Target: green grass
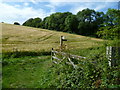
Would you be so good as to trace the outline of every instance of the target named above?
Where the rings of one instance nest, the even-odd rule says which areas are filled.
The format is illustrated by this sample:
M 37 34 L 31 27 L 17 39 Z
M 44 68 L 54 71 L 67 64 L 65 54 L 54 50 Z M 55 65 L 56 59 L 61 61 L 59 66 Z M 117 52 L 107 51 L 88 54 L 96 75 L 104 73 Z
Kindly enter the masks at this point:
M 52 81 L 53 79 L 54 81 L 54 76 L 52 75 L 50 70 L 52 69 L 50 68 L 52 64 L 50 60 L 50 56 L 42 56 L 30 57 L 26 56 L 28 57 L 18 58 L 12 58 L 3 60 L 3 61 L 7 61 L 8 63 L 8 64 L 3 66 L 3 88 L 47 88 L 51 87 L 49 86 Z

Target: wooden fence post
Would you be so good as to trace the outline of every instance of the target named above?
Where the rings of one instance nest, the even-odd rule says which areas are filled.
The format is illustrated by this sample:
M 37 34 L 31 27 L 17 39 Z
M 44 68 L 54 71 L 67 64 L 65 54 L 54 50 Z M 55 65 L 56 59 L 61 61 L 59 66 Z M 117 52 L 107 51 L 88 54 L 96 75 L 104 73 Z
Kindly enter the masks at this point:
M 106 55 L 109 61 L 108 60 L 109 66 L 115 66 L 119 64 L 119 63 L 116 62 L 120 62 L 119 59 L 120 61 L 120 47 L 116 47 L 108 46 L 106 48 Z
M 52 47 L 51 54 L 51 59 L 53 62 L 53 49 Z
M 60 50 L 62 50 L 63 40 L 62 41 L 63 36 L 61 36 L 60 39 Z
M 63 41 L 67 41 L 68 40 L 63 37 L 65 36 L 61 36 L 60 39 L 60 50 L 62 50 L 63 46 Z

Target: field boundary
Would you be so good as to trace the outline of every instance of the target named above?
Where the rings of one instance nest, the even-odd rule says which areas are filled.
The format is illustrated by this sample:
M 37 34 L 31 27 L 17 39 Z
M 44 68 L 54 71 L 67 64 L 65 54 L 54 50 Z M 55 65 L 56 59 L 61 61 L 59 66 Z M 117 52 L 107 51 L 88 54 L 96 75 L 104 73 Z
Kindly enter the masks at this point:
M 51 53 L 51 59 L 53 63 L 58 64 L 64 60 L 64 59 L 68 59 L 67 60 L 66 64 L 71 65 L 72 65 L 75 70 L 77 66 L 72 60 L 72 59 L 81 60 L 82 59 L 86 59 L 86 57 L 82 57 L 82 56 L 75 55 L 68 53 L 63 52 L 61 51 L 57 51 L 52 48 Z M 63 57 L 62 58 L 62 59 L 58 57 L 59 56 Z

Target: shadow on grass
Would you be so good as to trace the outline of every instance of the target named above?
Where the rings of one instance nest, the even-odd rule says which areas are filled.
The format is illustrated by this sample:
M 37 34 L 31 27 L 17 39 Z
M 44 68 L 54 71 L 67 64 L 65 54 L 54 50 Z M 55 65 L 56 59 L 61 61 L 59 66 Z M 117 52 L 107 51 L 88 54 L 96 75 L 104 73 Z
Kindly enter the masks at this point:
M 44 56 L 51 55 L 51 52 L 50 51 L 46 52 L 48 51 L 41 51 L 37 52 L 33 51 L 18 51 L 16 52 L 6 52 L 2 53 L 2 59 L 9 58 L 18 58 L 28 56 L 33 56 L 31 57 L 36 56 Z

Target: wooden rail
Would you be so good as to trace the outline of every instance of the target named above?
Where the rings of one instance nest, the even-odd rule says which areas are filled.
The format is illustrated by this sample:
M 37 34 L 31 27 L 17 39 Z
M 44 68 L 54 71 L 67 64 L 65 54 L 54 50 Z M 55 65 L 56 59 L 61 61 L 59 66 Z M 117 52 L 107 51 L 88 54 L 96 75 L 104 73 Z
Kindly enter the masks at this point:
M 76 69 L 77 65 L 74 64 L 74 62 L 71 59 L 77 59 L 77 60 L 80 60 L 80 59 L 86 59 L 86 57 L 78 56 L 78 55 L 72 55 L 73 54 L 65 53 L 65 52 L 61 52 L 61 51 L 55 51 L 53 50 L 53 47 L 51 51 L 51 59 L 53 63 L 55 63 L 55 64 L 59 64 L 59 62 L 63 61 L 65 58 L 68 59 L 68 62 L 65 63 L 69 65 L 72 65 L 74 69 Z M 57 55 L 61 55 L 63 57 L 63 59 L 58 58 Z M 55 60 L 57 60 L 56 62 Z M 54 59 L 55 59 L 55 60 Z M 58 61 L 59 61 L 59 62 Z
M 66 58 L 67 58 L 69 62 L 65 62 L 70 65 L 72 65 L 75 69 L 76 67 L 76 66 L 72 60 L 70 59 L 74 59 L 78 60 L 82 59 L 86 59 L 86 57 L 82 57 L 82 56 L 75 55 L 63 52 L 61 51 L 64 50 L 63 45 L 63 41 L 67 41 L 68 40 L 64 38 L 66 37 L 62 36 L 60 38 L 60 51 L 54 51 L 52 47 L 51 55 L 51 59 L 54 63 L 58 64 L 58 62 L 57 61 L 53 61 L 53 59 L 58 60 L 60 62 L 65 59 L 64 58 Z M 120 60 L 120 47 L 112 47 L 110 46 L 106 48 L 106 55 L 109 60 L 108 63 L 109 61 L 109 66 L 114 66 L 118 65 L 117 61 Z M 56 54 L 61 55 L 63 58 L 64 59 L 62 59 L 58 58 Z M 98 62 L 94 61 L 92 61 L 90 62 L 95 64 Z M 17 52 L 17 50 L 15 49 L 13 50 Z M 89 60 L 88 57 L 87 60 Z
M 60 52 L 52 50 L 51 52 L 54 53 L 63 55 L 68 56 L 71 58 L 76 59 L 86 59 L 86 57 L 84 57 L 80 56 L 67 53 L 63 52 Z

